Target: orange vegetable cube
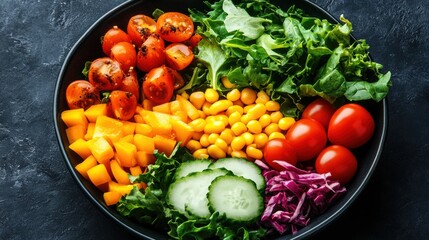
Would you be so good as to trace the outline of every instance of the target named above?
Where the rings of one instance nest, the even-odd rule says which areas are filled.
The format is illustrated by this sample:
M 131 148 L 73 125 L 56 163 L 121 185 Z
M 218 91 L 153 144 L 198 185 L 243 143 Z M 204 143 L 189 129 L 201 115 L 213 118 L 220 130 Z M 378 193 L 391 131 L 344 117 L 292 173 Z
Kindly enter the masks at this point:
M 147 124 L 148 124 L 152 127 L 152 131 L 156 134 L 164 135 L 168 136 L 171 135 L 172 126 L 171 125 L 169 121 L 171 117 L 171 115 L 166 114 L 162 113 L 154 112 L 143 110 L 140 113 Z
M 138 176 L 143 173 L 141 168 L 140 166 L 137 166 L 129 168 L 130 172 L 131 175 L 134 176 Z
M 130 184 L 130 181 L 128 177 L 128 173 L 123 169 L 115 159 L 114 159 L 110 161 L 110 165 L 112 173 L 116 181 L 121 184 Z
M 80 109 L 74 109 L 66 110 L 61 113 L 61 118 L 66 125 L 68 127 L 69 127 L 77 125 L 81 125 L 86 127 L 88 123 L 87 119 L 84 114 L 84 109 L 82 108 L 78 108 Z
M 154 164 L 156 160 L 155 156 L 151 153 L 149 153 L 142 151 L 138 151 L 137 154 L 137 162 L 139 166 L 145 168 L 151 164 Z
M 153 138 L 151 137 L 146 136 L 142 134 L 135 134 L 134 137 L 134 144 L 136 147 L 138 152 L 139 151 L 143 151 L 149 153 L 153 153 L 154 149 L 155 151 L 155 146 Z
M 112 147 L 106 139 L 102 137 L 88 141 L 88 146 L 93 156 L 94 156 L 98 163 L 102 163 L 107 164 L 109 163 L 110 159 L 114 157 L 114 151 Z
M 120 184 L 114 181 L 110 181 L 108 184 L 108 191 L 111 192 L 117 192 L 123 195 L 130 193 L 131 191 L 134 187 L 134 185 L 129 184 L 123 185 L 125 184 Z
M 134 134 L 136 126 L 136 123 L 127 121 L 122 121 L 123 125 L 122 129 L 123 135 L 127 135 Z
M 81 158 L 85 159 L 92 154 L 87 144 L 87 141 L 82 138 L 79 138 L 71 144 L 70 143 L 69 148 L 78 154 Z
M 132 167 L 136 165 L 137 164 L 136 157 L 137 149 L 135 145 L 127 142 L 122 141 L 120 142 L 116 142 L 114 143 L 114 147 L 116 151 L 116 158 L 117 156 L 119 162 L 122 167 Z
M 153 129 L 151 126 L 145 123 L 137 123 L 136 125 L 135 134 L 141 134 L 147 136 L 152 137 L 154 136 Z
M 171 103 L 170 102 L 166 102 L 166 103 L 161 104 L 154 106 L 153 105 L 152 111 L 157 112 L 168 114 L 171 114 L 170 107 Z
M 105 116 L 99 116 L 96 121 L 93 136 L 93 138 L 102 137 L 107 137 L 112 143 L 118 141 L 123 135 L 123 130 L 122 132 L 123 124 L 121 121 Z
M 94 156 L 91 155 L 88 157 L 83 161 L 75 166 L 75 168 L 85 179 L 89 179 L 87 172 L 89 169 L 97 165 L 98 164 Z
M 89 140 L 93 138 L 93 135 L 95 127 L 95 123 L 89 123 L 87 128 L 86 133 L 84 137 L 84 139 L 88 141 Z
M 152 111 L 153 107 L 153 106 L 156 104 L 148 99 L 144 99 L 143 102 L 143 109 L 147 110 Z
M 97 117 L 100 116 L 106 116 L 107 114 L 107 104 L 102 103 L 100 104 L 96 104 L 91 106 L 86 110 L 85 110 L 84 114 L 88 120 L 88 121 L 93 123 L 96 122 Z
M 158 151 L 166 154 L 166 156 L 170 156 L 173 151 L 175 147 L 177 142 L 175 140 L 168 138 L 165 137 L 161 135 L 157 135 L 152 139 L 154 140 L 155 148 L 159 150 Z
M 121 198 L 122 196 L 123 195 L 117 192 L 104 192 L 103 194 L 103 198 L 107 206 L 111 206 L 117 204 Z
M 69 127 L 64 131 L 66 131 L 66 135 L 68 139 L 69 144 L 71 144 L 77 140 L 81 138 L 84 138 L 86 131 L 86 127 L 82 125 L 76 125 Z
M 99 164 L 91 168 L 87 171 L 88 176 L 90 180 L 95 186 L 99 186 L 105 183 L 107 183 L 111 181 L 111 178 L 104 164 Z
M 173 114 L 173 118 L 174 118 L 178 119 L 186 123 L 190 122 L 189 121 L 188 117 L 185 111 L 179 110 L 180 111 L 176 111 L 171 114 Z
M 134 117 L 134 122 L 139 123 L 145 123 L 145 122 L 143 118 L 140 114 L 135 114 Z
M 184 110 L 181 105 L 179 101 L 177 100 L 173 100 L 175 101 L 170 102 L 170 112 L 173 114 L 178 111 L 183 111 L 184 113 Z
M 200 117 L 200 114 L 197 108 L 188 100 L 179 95 L 176 95 L 176 98 L 179 102 L 181 106 L 181 107 L 186 113 L 191 120 L 195 120 L 196 118 Z
M 177 140 L 177 141 L 181 142 L 181 146 L 185 146 L 187 143 L 192 137 L 194 132 L 193 128 L 184 122 L 180 120 L 174 119 L 176 118 L 171 118 L 170 121 L 174 133 Z
M 123 141 L 134 144 L 134 135 L 132 134 L 128 135 L 127 135 L 123 137 L 120 139 L 119 140 L 119 141 Z

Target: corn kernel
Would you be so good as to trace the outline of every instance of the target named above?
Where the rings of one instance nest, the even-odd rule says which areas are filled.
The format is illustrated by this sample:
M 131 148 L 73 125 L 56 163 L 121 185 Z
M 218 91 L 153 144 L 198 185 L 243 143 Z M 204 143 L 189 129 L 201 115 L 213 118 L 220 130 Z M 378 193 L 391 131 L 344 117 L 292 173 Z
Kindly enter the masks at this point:
M 246 132 L 241 135 L 245 140 L 246 145 L 249 145 L 253 143 L 254 139 L 254 135 L 249 132 Z
M 181 95 L 184 99 L 188 100 L 190 96 L 189 95 L 189 94 L 185 91 L 181 93 Z
M 265 105 L 267 110 L 270 111 L 279 111 L 280 109 L 280 104 L 277 102 L 273 100 L 271 100 L 267 102 L 266 103 Z
M 244 112 L 243 107 L 238 105 L 234 105 L 230 107 L 225 111 L 225 113 L 228 117 L 229 116 L 234 112 L 239 112 L 241 116 Z
M 205 100 L 208 102 L 212 103 L 216 102 L 219 98 L 219 94 L 215 89 L 211 88 L 207 88 L 205 92 Z
M 223 150 L 221 151 L 227 152 L 228 150 L 228 144 L 221 138 L 217 138 L 214 144 L 215 145 L 219 147 L 221 149 Z
M 220 137 L 222 139 L 228 144 L 230 144 L 234 136 L 234 134 L 231 129 L 227 128 L 225 129 L 221 132 Z
M 233 151 L 237 151 L 243 149 L 243 148 L 246 144 L 245 140 L 243 136 L 237 136 L 236 138 L 235 136 L 231 142 L 231 147 Z
M 214 144 L 219 137 L 219 134 L 217 133 L 210 133 L 208 136 L 208 141 L 210 144 Z
M 216 145 L 210 145 L 207 149 L 209 156 L 215 159 L 225 158 L 226 156 L 226 152 L 225 152 L 220 148 Z
M 249 88 L 244 88 L 241 93 L 241 97 L 240 98 L 243 103 L 247 105 L 253 104 L 255 102 L 257 95 L 257 94 L 253 89 Z
M 269 136 L 271 133 L 276 132 L 280 132 L 280 128 L 279 128 L 277 123 L 273 123 L 269 124 L 266 128 L 265 126 L 264 133 L 265 133 Z
M 291 117 L 283 117 L 285 118 L 281 118 L 278 123 L 280 129 L 286 131 L 284 130 L 288 130 L 295 122 L 295 119 Z
M 283 133 L 279 132 L 273 132 L 269 135 L 268 139 L 270 140 L 278 138 L 281 139 L 285 139 L 285 135 Z
M 193 157 L 197 159 L 208 159 L 209 157 L 208 150 L 204 148 L 202 148 L 197 150 L 193 153 Z
M 247 146 L 246 149 L 246 153 L 248 157 L 255 159 L 262 159 L 263 157 L 263 152 L 257 148 L 256 147 L 256 146 L 252 144 L 252 145 Z
M 201 118 L 198 118 L 188 123 L 189 126 L 193 128 L 192 129 L 196 132 L 200 132 L 204 131 L 204 129 L 206 125 L 206 121 L 205 120 Z
M 262 127 L 259 121 L 257 120 L 251 120 L 246 124 L 248 125 L 246 125 L 250 133 L 257 134 L 262 132 Z
M 200 144 L 201 142 L 202 147 L 207 147 L 211 144 L 210 143 L 208 139 L 209 134 L 206 134 L 206 133 L 202 135 L 200 139 Z
M 228 120 L 229 125 L 231 126 L 237 122 L 241 121 L 241 119 L 242 115 L 238 112 L 234 112 L 230 114 Z
M 200 142 L 196 140 L 192 139 L 191 140 L 190 139 L 186 145 L 186 148 L 190 150 L 191 152 L 195 152 L 197 150 L 202 148 L 202 146 Z
M 272 112 L 270 116 L 271 116 L 271 122 L 274 123 L 278 123 L 281 118 L 283 118 L 283 114 L 279 111 L 274 111 L 276 112 Z
M 226 98 L 231 101 L 233 102 L 239 100 L 241 96 L 241 94 L 239 90 L 238 89 L 235 89 L 231 90 L 231 91 L 227 93 Z
M 257 100 L 256 98 L 255 103 L 260 103 L 264 104 L 268 102 L 269 100 L 270 102 L 270 97 L 268 95 L 265 91 L 262 90 L 257 93 Z
M 260 149 L 262 149 L 268 141 L 268 136 L 264 133 L 258 133 L 260 134 L 255 134 L 254 137 L 254 143 L 255 143 L 257 148 Z
M 257 119 L 258 119 L 266 113 L 266 109 L 267 110 L 265 105 L 261 103 L 257 103 L 252 108 L 251 107 L 247 113 L 247 116 L 248 114 L 250 120 Z
M 210 133 L 208 134 L 215 133 L 220 133 L 225 129 L 225 125 L 224 122 L 220 121 L 219 121 L 213 120 L 215 121 L 210 121 L 205 125 L 204 130 L 205 133 Z
M 235 88 L 235 84 L 231 83 L 229 79 L 227 78 L 229 77 L 223 77 L 222 76 L 221 81 L 225 88 L 226 88 L 230 89 Z
M 247 124 L 251 119 L 246 115 L 248 114 L 245 114 L 241 116 L 240 120 L 243 124 Z
M 239 158 L 246 158 L 247 160 L 247 156 L 245 152 L 241 150 L 235 150 L 230 153 L 230 154 L 232 157 Z
M 189 97 L 189 101 L 199 110 L 201 109 L 205 101 L 205 96 L 204 92 L 200 91 L 195 91 L 197 92 L 192 92 L 190 96 Z
M 247 105 L 243 107 L 243 111 L 244 113 L 248 113 L 248 112 L 251 108 L 255 106 L 255 104 L 249 104 L 251 105 Z
M 271 122 L 271 116 L 269 114 L 266 114 L 262 115 L 259 119 L 259 123 L 260 123 L 262 128 L 264 128 L 270 124 Z
M 209 112 L 212 114 L 210 115 L 215 115 L 226 110 L 231 106 L 233 106 L 233 105 L 232 101 L 225 99 L 221 100 L 219 100 L 213 103 L 212 104 L 209 109 Z
M 233 131 L 236 136 L 238 136 L 247 131 L 247 129 L 246 125 L 242 122 L 238 122 L 234 123 L 231 127 L 232 132 Z
M 210 108 L 210 107 L 212 103 L 211 103 L 207 101 L 205 102 L 204 103 L 202 107 L 202 109 L 203 113 L 207 116 L 210 116 L 211 115 Z

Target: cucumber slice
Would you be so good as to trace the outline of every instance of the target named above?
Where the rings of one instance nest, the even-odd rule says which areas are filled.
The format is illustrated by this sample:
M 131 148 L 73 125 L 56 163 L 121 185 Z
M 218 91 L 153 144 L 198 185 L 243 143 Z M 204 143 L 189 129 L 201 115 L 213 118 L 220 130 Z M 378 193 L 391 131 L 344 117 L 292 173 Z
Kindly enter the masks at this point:
M 213 163 L 208 167 L 211 169 L 224 168 L 230 171 L 235 175 L 244 177 L 251 180 L 255 182 L 256 186 L 259 191 L 263 191 L 265 187 L 265 180 L 263 176 L 260 168 L 254 163 L 242 158 L 222 158 Z
M 211 214 L 208 207 L 208 202 L 207 195 L 209 187 L 211 183 L 216 177 L 228 174 L 230 172 L 224 169 L 207 169 L 201 172 L 192 173 L 185 177 L 180 178 L 170 185 L 169 189 L 167 193 L 167 202 L 171 205 L 177 210 L 183 214 L 191 218 L 209 218 Z
M 250 222 L 259 218 L 263 212 L 264 204 L 262 196 L 256 187 L 255 183 L 252 181 L 243 177 L 232 175 L 218 176 L 212 183 L 209 188 L 208 196 L 209 206 L 213 212 L 218 212 L 221 214 L 225 214 L 226 218 L 234 222 Z
M 201 172 L 206 169 L 208 168 L 208 167 L 212 162 L 213 161 L 206 159 L 202 159 L 204 160 L 193 160 L 181 163 L 181 164 L 176 170 L 175 175 L 175 179 L 176 179 L 187 176 L 188 175 L 191 173 L 197 172 Z

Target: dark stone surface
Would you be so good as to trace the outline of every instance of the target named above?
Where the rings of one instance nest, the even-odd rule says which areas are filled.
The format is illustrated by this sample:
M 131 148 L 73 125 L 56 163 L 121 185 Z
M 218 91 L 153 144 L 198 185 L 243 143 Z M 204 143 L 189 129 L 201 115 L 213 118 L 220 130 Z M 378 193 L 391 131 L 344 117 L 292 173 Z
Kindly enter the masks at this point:
M 132 239 L 131 235 L 111 221 L 89 202 L 73 180 L 67 169 L 60 152 L 54 132 L 52 113 L 54 89 L 58 73 L 69 50 L 91 24 L 108 11 L 123 1 L 117 0 L 68 1 L 58 0 L 29 1 L 17 0 L 2 0 L 0 4 L 0 154 L 0 239 Z M 361 195 L 345 214 L 313 238 L 318 239 L 338 238 L 347 239 L 426 239 L 429 234 L 429 143 L 428 139 L 429 133 L 429 2 L 413 0 L 348 1 L 342 0 L 313 0 L 336 17 L 343 13 L 353 24 L 355 37 L 367 39 L 373 58 L 393 73 L 393 87 L 388 97 L 389 111 L 388 137 L 382 157 L 371 180 Z

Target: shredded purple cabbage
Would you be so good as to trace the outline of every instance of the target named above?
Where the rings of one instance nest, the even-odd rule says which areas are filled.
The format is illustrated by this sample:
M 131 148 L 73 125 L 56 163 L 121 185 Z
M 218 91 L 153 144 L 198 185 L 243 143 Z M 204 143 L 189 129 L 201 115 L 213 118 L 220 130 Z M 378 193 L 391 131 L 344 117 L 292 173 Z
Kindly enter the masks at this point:
M 312 170 L 308 170 L 300 169 L 283 161 L 277 161 L 285 170 L 281 171 L 273 170 L 260 160 L 254 162 L 262 169 L 263 175 L 266 181 L 265 196 L 265 209 L 261 217 L 261 224 L 269 228 L 272 233 L 274 230 L 281 234 L 289 232 L 295 234 L 299 229 L 308 225 L 311 218 L 324 212 L 330 205 L 334 201 L 346 192 L 346 188 L 336 181 L 331 179 L 331 173 L 321 174 L 317 173 Z

